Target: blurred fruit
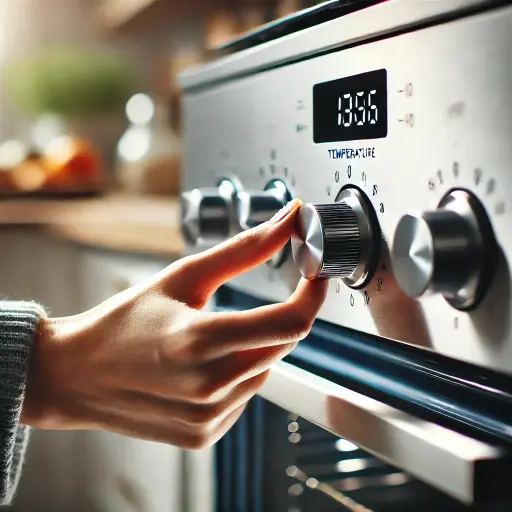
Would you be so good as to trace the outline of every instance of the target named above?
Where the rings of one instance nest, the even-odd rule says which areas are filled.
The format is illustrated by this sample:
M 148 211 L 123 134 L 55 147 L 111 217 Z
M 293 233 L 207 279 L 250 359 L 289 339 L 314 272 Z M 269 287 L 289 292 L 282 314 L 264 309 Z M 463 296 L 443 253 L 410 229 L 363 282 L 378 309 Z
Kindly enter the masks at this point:
M 4 169 L 0 169 L 0 194 L 4 194 L 8 192 L 11 192 L 13 188 L 13 184 L 11 180 L 11 176 L 9 171 Z
M 10 178 L 15 190 L 18 192 L 34 192 L 40 190 L 45 184 L 47 176 L 44 168 L 39 159 L 40 158 L 31 158 L 21 163 L 11 170 L 10 174 Z
M 0 193 L 11 193 L 33 191 L 38 189 L 42 186 L 46 179 L 46 175 L 43 168 L 39 162 L 39 155 L 31 150 L 30 146 L 19 140 L 8 140 L 0 145 Z
M 63 136 L 52 141 L 42 155 L 42 163 L 48 177 L 44 188 L 59 191 L 65 191 L 88 190 L 95 191 L 103 187 L 105 179 L 102 161 L 98 153 L 90 142 L 83 138 L 68 136 Z
M 7 171 L 11 170 L 24 161 L 32 156 L 30 149 L 25 143 L 19 140 L 14 139 L 12 140 L 8 140 L 1 144 L 0 145 L 0 168 Z

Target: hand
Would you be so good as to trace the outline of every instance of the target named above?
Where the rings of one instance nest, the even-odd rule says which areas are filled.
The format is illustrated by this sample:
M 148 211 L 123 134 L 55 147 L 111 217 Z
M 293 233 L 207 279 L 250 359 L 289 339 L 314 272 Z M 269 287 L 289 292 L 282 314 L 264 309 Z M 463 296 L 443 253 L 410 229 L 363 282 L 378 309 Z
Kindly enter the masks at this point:
M 301 202 L 294 201 L 267 223 L 200 254 L 180 260 L 146 282 L 117 295 L 91 310 L 77 316 L 43 320 L 35 344 L 28 375 L 27 391 L 22 413 L 22 423 L 47 429 L 99 429 L 194 449 L 213 444 L 236 422 L 247 404 L 264 382 L 272 364 L 286 356 L 309 331 L 326 296 L 326 281 L 302 281 L 287 302 L 243 312 L 216 313 L 200 311 L 218 287 L 235 276 L 265 262 L 288 241 L 293 232 L 295 217 Z

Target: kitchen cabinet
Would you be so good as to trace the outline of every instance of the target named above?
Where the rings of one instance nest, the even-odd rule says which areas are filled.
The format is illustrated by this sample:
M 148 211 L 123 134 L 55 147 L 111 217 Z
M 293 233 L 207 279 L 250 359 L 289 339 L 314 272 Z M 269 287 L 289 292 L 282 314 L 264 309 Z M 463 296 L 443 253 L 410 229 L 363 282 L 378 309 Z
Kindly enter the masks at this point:
M 0 230 L 0 293 L 4 298 L 25 300 L 30 299 L 35 300 L 46 306 L 52 315 L 59 316 L 74 314 L 80 312 L 80 300 L 76 292 L 75 279 L 78 262 L 78 250 L 73 246 L 27 230 L 10 228 Z M 73 510 L 72 505 L 76 502 L 76 498 L 82 495 L 79 474 L 79 462 L 81 458 L 81 432 L 63 432 L 59 433 L 33 430 L 23 475 L 13 510 L 23 512 L 34 510 L 50 510 L 56 512 Z
M 18 495 L 13 511 L 44 510 L 60 511 L 137 512 L 180 512 L 182 496 L 182 452 L 175 447 L 132 439 L 103 432 L 46 432 L 34 430 Z M 53 316 L 64 316 L 78 313 L 98 304 L 114 294 L 151 276 L 170 263 L 171 259 L 139 256 L 76 245 L 38 231 L 25 228 L 0 229 L 0 295 L 16 299 L 35 299 L 47 307 Z
M 179 512 L 181 508 L 181 478 L 182 452 L 177 448 L 161 444 L 132 439 L 103 432 L 86 432 L 84 442 L 84 468 L 87 496 L 95 510 L 118 512 Z M 100 303 L 111 296 L 148 278 L 164 268 L 170 261 L 158 260 L 89 249 L 84 249 L 80 255 L 80 276 L 83 310 L 87 309 Z
M 112 296 L 149 278 L 166 267 L 173 260 L 157 259 L 152 257 L 136 256 L 115 252 L 102 251 L 84 247 L 80 253 L 79 260 L 79 274 L 78 278 L 80 282 L 81 306 L 83 310 L 90 309 Z
M 79 287 L 75 286 L 79 260 L 78 261 L 79 249 L 58 239 L 53 239 L 38 232 L 17 228 L 0 229 L 0 295 L 9 299 L 30 300 L 35 300 L 46 306 L 53 316 L 64 316 L 78 313 L 81 309 Z

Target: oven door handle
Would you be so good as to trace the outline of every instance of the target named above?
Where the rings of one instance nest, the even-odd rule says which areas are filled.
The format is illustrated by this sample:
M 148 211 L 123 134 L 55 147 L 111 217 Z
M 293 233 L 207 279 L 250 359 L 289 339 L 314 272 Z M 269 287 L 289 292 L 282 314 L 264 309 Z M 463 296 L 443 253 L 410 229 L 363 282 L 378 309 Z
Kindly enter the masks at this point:
M 512 459 L 508 451 L 471 438 L 433 423 L 422 420 L 385 404 L 331 382 L 285 362 L 279 362 L 274 366 L 268 379 L 259 393 L 263 398 L 324 428 L 350 441 L 379 458 L 409 473 L 424 482 L 467 504 L 508 502 L 512 499 L 512 486 L 509 479 L 512 474 Z

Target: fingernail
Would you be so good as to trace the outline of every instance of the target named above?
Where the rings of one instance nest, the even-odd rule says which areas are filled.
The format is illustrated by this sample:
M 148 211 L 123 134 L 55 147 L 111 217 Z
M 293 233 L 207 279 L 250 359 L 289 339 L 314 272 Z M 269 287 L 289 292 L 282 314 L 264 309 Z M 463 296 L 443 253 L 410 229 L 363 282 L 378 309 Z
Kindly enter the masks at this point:
M 272 217 L 269 224 L 275 224 L 284 219 L 291 212 L 303 203 L 299 199 L 295 198 L 289 202 Z

